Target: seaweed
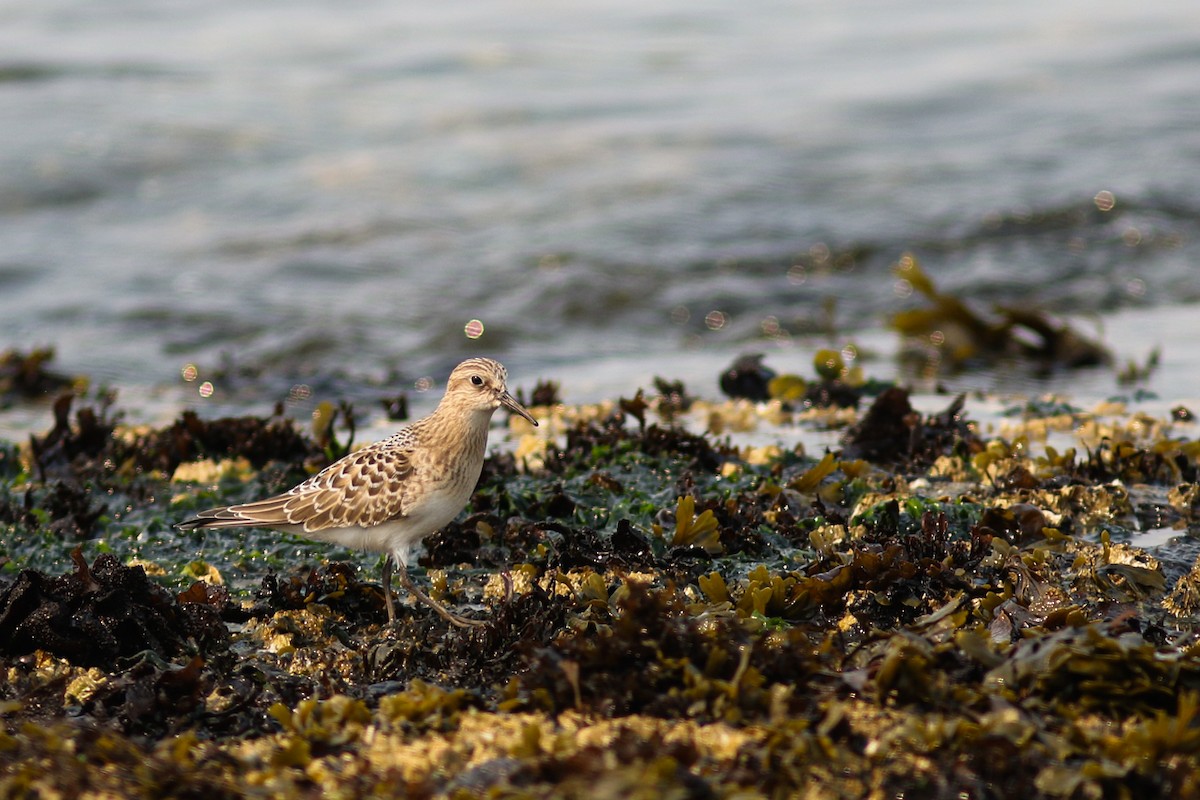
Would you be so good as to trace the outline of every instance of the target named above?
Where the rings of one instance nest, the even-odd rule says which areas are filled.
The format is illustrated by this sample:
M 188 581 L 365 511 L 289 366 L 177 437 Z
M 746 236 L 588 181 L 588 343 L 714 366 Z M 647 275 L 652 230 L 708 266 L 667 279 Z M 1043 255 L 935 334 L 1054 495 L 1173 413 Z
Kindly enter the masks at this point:
M 228 645 L 227 631 L 207 608 L 182 606 L 169 592 L 148 579 L 142 566 L 124 566 L 110 555 L 102 555 L 89 567 L 78 548 L 71 552 L 76 570 L 54 580 L 34 570 L 22 570 L 0 596 L 0 653 L 14 657 L 42 649 L 81 666 L 103 666 L 148 650 L 165 659 L 183 653 L 216 651 Z
M 757 353 L 740 356 L 719 378 L 719 384 L 722 391 L 731 398 L 742 398 L 754 401 L 764 401 L 770 398 L 769 383 L 776 376 L 776 372 L 762 363 L 764 355 Z
M 561 404 L 559 383 L 553 381 L 541 380 L 536 383 L 527 402 L 522 389 L 516 389 L 516 398 L 523 406 L 544 407 L 555 406 Z
M 714 471 L 736 454 L 733 449 L 716 445 L 706 437 L 690 433 L 680 427 L 646 424 L 643 416 L 636 432 L 627 425 L 627 411 L 622 410 L 599 420 L 581 420 L 566 431 L 565 446 L 550 448 L 545 459 L 545 470 L 551 473 L 558 474 L 601 466 L 609 457 L 636 453 L 638 457 L 654 459 L 671 458 L 673 465 L 708 472 Z M 633 401 L 622 401 L 627 407 Z
M 282 406 L 276 406 L 274 417 L 264 418 L 252 416 L 203 420 L 194 411 L 185 411 L 175 423 L 161 429 L 134 429 L 115 436 L 122 415 L 112 410 L 114 395 L 104 396 L 97 408 L 82 406 L 76 410 L 73 424 L 70 418 L 74 395 L 61 395 L 53 404 L 54 425 L 45 436 L 31 436 L 31 456 L 39 476 L 44 480 L 51 477 L 95 481 L 112 486 L 127 484 L 129 477 L 152 472 L 169 477 L 182 463 L 199 459 L 246 458 L 255 469 L 276 462 L 318 466 L 328 462 L 329 437 L 324 444 L 303 438 L 289 418 L 283 416 Z M 341 410 L 348 416 L 348 407 Z
M 78 478 L 83 476 L 102 454 L 110 442 L 120 417 L 119 413 L 109 416 L 116 396 L 110 393 L 101 398 L 98 409 L 90 406 L 81 407 L 76 412 L 74 426 L 70 420 L 70 414 L 75 398 L 73 394 L 61 394 L 53 403 L 54 424 L 48 433 L 40 437 L 30 436 L 30 447 L 33 463 L 41 480 L 53 477 Z
M 786 407 L 819 408 L 856 408 L 865 393 L 876 394 L 883 387 L 863 381 L 860 368 L 849 369 L 840 350 L 822 349 L 814 354 L 813 363 L 817 378 L 809 381 L 792 374 L 780 375 L 762 363 L 763 354 L 743 355 L 719 377 L 722 391 L 733 399 L 741 398 L 757 401 L 779 400 Z
M 388 396 L 380 398 L 379 403 L 383 410 L 386 418 L 390 421 L 397 422 L 403 421 L 409 418 L 408 398 L 406 393 L 402 393 L 392 396 Z
M 878 396 L 859 423 L 849 429 L 843 437 L 842 458 L 862 459 L 882 464 L 899 465 L 915 470 L 931 466 L 940 456 L 953 454 L 966 457 L 982 451 L 983 444 L 973 425 L 963 414 L 965 396 L 960 395 L 942 412 L 925 418 L 912 409 L 907 390 L 892 386 Z
M 1112 364 L 1111 354 L 1102 344 L 1092 341 L 1067 324 L 1055 320 L 1042 311 L 1033 308 L 995 306 L 990 317 L 975 310 L 958 297 L 938 290 L 913 254 L 905 254 L 893 268 L 896 277 L 929 302 L 929 306 L 898 312 L 889 321 L 890 326 L 909 341 L 911 358 L 920 362 L 926 371 L 938 372 L 944 369 L 951 373 L 1012 359 L 1028 365 L 1038 374 Z
M 0 793 L 7 795 L 205 796 L 625 796 L 795 796 L 1059 797 L 1190 796 L 1200 787 L 1200 649 L 1195 630 L 1200 601 L 1196 569 L 1173 574 L 1150 554 L 1115 538 L 1141 520 L 1189 523 L 1198 513 L 1197 442 L 1163 435 L 1109 436 L 1086 448 L 1031 452 L 1027 440 L 984 439 L 959 397 L 938 414 L 918 414 L 904 389 L 885 389 L 832 452 L 742 448 L 677 426 L 690 401 L 683 386 L 660 380 L 656 397 L 638 396 L 572 416 L 537 465 L 508 452 L 490 455 L 467 512 L 428 541 L 421 562 L 431 595 L 466 607 L 487 625 L 460 631 L 419 605 L 405 604 L 389 628 L 372 564 L 286 537 L 260 562 L 252 532 L 238 548 L 167 532 L 166 521 L 214 496 L 248 493 L 321 462 L 325 449 L 278 417 L 206 422 L 185 417 L 160 430 L 126 428 L 110 405 L 77 414 L 63 400 L 35 461 L 3 472 L 0 525 L 32 547 L 85 545 L 102 553 L 89 564 L 80 550 L 56 569 L 34 570 L 18 549 L 0 577 Z M 246 459 L 198 484 L 168 479 L 197 458 Z M 1018 409 L 1029 418 L 1063 409 L 1047 404 Z
M 64 390 L 82 386 L 83 382 L 51 370 L 47 365 L 55 358 L 54 348 L 46 347 L 23 352 L 12 349 L 0 353 L 0 409 L 21 401 L 35 399 L 53 395 Z

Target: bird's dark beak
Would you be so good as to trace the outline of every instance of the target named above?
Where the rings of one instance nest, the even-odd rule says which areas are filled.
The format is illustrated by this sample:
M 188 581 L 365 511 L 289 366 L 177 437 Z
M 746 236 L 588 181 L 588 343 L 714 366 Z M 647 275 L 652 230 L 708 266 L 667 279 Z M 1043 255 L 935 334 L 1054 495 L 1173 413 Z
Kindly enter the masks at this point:
M 522 417 L 527 420 L 536 427 L 538 423 L 536 419 L 519 403 L 506 391 L 500 395 L 500 403 L 512 412 Z

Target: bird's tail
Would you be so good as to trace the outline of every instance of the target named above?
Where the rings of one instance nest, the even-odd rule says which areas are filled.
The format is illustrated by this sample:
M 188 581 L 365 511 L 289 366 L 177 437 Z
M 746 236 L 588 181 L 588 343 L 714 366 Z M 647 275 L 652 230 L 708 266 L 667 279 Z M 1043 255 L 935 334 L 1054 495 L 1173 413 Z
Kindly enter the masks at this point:
M 253 526 L 254 522 L 232 513 L 226 508 L 216 508 L 200 512 L 195 517 L 176 523 L 174 527 L 183 531 L 201 528 L 219 528 Z

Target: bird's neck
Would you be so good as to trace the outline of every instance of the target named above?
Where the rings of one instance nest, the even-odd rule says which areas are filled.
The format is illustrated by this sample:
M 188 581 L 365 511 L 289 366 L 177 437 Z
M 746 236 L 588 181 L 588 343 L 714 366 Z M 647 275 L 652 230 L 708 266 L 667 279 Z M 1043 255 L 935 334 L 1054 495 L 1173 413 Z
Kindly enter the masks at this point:
M 430 433 L 431 437 L 443 441 L 446 448 L 461 448 L 481 452 L 485 450 L 491 416 L 487 411 L 465 411 L 442 402 L 425 420 L 425 427 Z

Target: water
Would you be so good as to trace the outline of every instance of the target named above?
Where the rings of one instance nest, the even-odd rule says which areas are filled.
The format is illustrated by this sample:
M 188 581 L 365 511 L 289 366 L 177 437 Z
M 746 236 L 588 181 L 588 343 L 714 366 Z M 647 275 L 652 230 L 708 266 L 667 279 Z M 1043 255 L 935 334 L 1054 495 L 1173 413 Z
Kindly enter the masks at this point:
M 398 391 L 476 351 L 503 357 L 514 376 L 564 376 L 609 387 L 627 372 L 669 374 L 677 362 L 709 375 L 740 349 L 819 347 L 823 303 L 832 298 L 842 338 L 873 336 L 885 351 L 875 374 L 886 372 L 891 338 L 877 329 L 899 305 L 887 267 L 910 249 L 945 288 L 977 302 L 1036 303 L 1130 331 L 1114 348 L 1135 355 L 1179 336 L 1164 320 L 1190 321 L 1200 290 L 1200 10 L 1194 1 L 954 3 L 635 2 L 545 3 L 479 0 L 442 4 L 257 2 L 3 1 L 0 6 L 0 346 L 57 345 L 60 367 L 120 387 L 126 399 L 260 411 L 301 382 L 325 398 Z M 179 374 L 189 362 L 216 388 L 206 401 Z M 477 342 L 463 335 L 472 318 L 486 326 Z M 1114 387 L 1108 373 L 1093 380 L 1100 396 Z M 1116 197 L 1111 212 L 1097 208 L 1101 191 Z

